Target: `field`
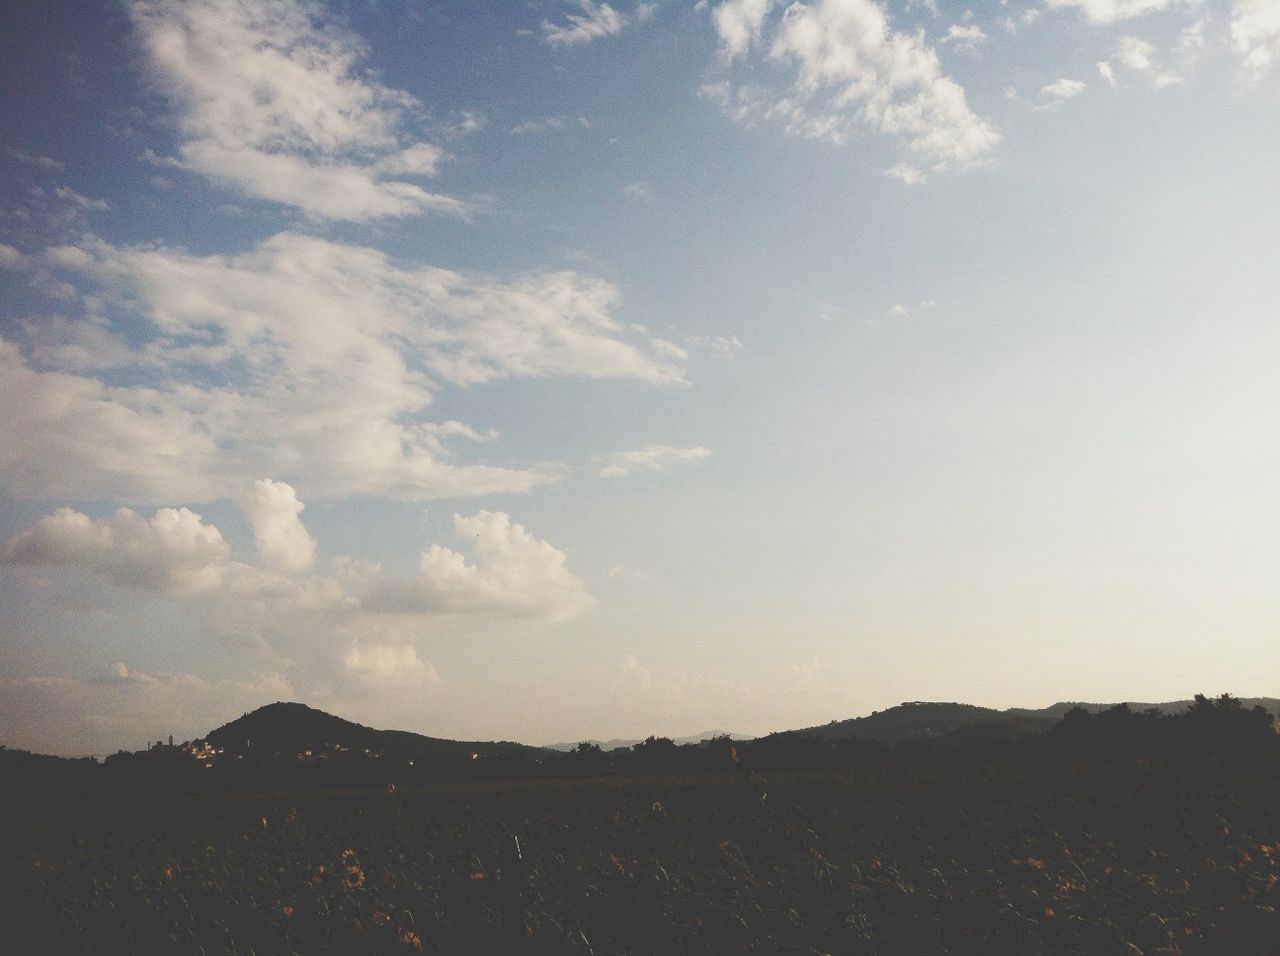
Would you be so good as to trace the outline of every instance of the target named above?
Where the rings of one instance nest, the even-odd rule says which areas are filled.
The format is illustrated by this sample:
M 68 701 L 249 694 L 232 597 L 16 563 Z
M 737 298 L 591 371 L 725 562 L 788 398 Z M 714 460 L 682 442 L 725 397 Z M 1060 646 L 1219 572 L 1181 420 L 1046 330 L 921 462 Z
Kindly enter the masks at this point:
M 760 953 L 1280 954 L 1280 766 L 1272 761 L 1200 761 L 1074 769 L 1066 766 L 840 773 L 547 781 L 352 792 L 226 795 L 125 802 L 4 803 L 0 833 L 0 937 L 9 953 L 503 953 Z M 512 833 L 520 839 L 524 864 L 503 874 L 501 848 Z M 503 938 L 503 906 L 508 907 L 511 939 Z

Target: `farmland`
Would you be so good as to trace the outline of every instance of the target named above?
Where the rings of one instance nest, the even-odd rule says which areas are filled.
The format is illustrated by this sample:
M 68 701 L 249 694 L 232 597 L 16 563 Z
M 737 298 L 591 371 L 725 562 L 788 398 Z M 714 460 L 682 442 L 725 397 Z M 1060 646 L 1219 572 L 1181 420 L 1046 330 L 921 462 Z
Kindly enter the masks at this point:
M 1 805 L 0 933 L 9 952 L 340 953 L 503 953 L 503 898 L 510 898 L 515 953 L 902 953 L 1259 954 L 1280 952 L 1280 762 L 1242 758 L 1127 762 L 1087 766 L 1062 763 L 826 772 L 524 781 L 355 791 L 167 797 L 141 801 L 11 801 Z M 524 854 L 520 872 L 502 873 L 501 849 L 508 834 L 518 836 Z

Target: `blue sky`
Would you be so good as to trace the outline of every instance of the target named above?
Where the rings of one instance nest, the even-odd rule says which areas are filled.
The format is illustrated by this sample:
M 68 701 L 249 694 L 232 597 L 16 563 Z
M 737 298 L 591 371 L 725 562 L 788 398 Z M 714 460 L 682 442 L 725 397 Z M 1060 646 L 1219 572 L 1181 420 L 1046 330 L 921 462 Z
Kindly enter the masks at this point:
M 2 28 L 6 187 L 0 212 L 0 741 L 75 754 L 197 734 L 264 702 L 295 698 L 360 721 L 443 736 L 556 740 L 724 729 L 753 734 L 851 716 L 911 698 L 1031 706 L 1062 700 L 1174 699 L 1198 692 L 1275 693 L 1277 631 L 1280 216 L 1274 161 L 1280 146 L 1280 4 L 1273 0 L 1052 0 L 1024 3 L 727 0 L 720 3 L 316 3 L 146 0 L 7 9 Z

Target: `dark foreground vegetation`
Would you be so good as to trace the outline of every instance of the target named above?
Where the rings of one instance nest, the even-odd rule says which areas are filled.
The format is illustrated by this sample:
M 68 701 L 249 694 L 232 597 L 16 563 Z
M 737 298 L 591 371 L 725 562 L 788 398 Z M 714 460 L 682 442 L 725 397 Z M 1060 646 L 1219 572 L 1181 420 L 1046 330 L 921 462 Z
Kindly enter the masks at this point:
M 253 713 L 201 741 L 115 756 L 103 765 L 1 751 L 0 936 L 6 953 L 556 953 L 575 954 L 768 953 L 891 954 L 1280 954 L 1280 746 L 1270 714 L 1225 697 L 1197 700 L 1183 712 L 1070 709 L 1044 733 L 1009 735 L 1009 723 L 952 727 L 932 737 L 881 741 L 801 731 L 737 743 L 722 737 L 684 748 L 659 737 L 611 754 L 586 744 L 567 754 L 508 744 L 466 744 L 371 730 L 292 704 Z M 315 726 L 328 740 L 295 754 Z M 903 718 L 916 724 L 932 715 L 916 708 Z
M 1051 761 L 796 772 L 742 770 L 717 775 L 521 781 L 321 792 L 173 795 L 145 799 L 13 800 L 0 804 L 0 935 L 6 953 L 480 953 L 673 954 L 677 953 L 984 954 L 1272 954 L 1280 951 L 1280 760 L 1271 755 Z M 510 834 L 519 837 L 524 862 L 501 864 Z

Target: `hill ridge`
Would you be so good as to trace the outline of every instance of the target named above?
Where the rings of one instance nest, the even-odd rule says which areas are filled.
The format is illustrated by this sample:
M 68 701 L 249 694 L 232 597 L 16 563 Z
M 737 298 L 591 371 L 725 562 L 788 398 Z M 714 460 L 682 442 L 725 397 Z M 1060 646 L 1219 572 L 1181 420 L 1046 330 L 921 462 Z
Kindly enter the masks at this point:
M 366 752 L 411 757 L 467 756 L 474 753 L 486 756 L 537 751 L 541 749 L 510 741 L 470 741 L 431 737 L 404 730 L 381 730 L 363 725 L 298 702 L 278 701 L 248 712 L 210 732 L 205 739 L 230 753 L 244 755 L 302 754 L 308 752 Z

